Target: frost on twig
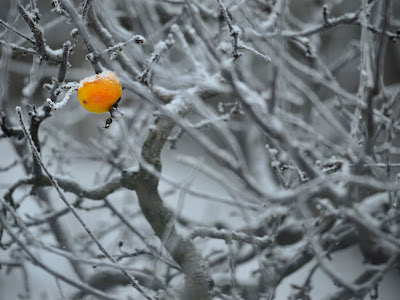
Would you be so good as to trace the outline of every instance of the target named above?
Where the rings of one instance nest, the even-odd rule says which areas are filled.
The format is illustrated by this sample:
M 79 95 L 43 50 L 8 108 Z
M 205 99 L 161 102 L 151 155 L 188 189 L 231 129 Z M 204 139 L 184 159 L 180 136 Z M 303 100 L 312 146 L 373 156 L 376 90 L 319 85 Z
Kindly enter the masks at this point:
M 166 52 L 174 45 L 175 41 L 170 33 L 165 41 L 159 41 L 154 47 L 154 52 L 152 53 L 147 66 L 141 74 L 137 77 L 138 81 L 146 85 L 149 85 L 149 76 L 152 66 L 159 60 L 162 55 Z
M 48 105 L 49 105 L 51 109 L 56 110 L 63 108 L 66 105 L 72 94 L 76 89 L 76 87 L 74 88 L 70 88 L 67 92 L 63 98 L 60 102 L 55 103 L 50 99 L 49 98 L 46 100 Z
M 124 49 L 125 46 L 133 42 L 138 45 L 141 45 L 145 43 L 145 39 L 143 36 L 139 35 L 136 35 L 132 37 L 132 38 L 125 42 L 119 43 L 118 44 L 103 51 L 100 55 L 105 52 L 106 52 L 109 54 L 110 58 L 110 60 L 114 60 Z

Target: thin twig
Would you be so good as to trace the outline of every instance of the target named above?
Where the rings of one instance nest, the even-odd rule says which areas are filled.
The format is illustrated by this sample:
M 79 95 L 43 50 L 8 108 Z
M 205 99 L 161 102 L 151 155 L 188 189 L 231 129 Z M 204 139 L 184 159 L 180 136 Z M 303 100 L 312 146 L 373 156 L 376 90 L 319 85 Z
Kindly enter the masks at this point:
M 91 64 L 97 74 L 101 73 L 103 70 L 102 66 L 99 63 L 99 54 L 97 50 L 93 44 L 89 33 L 86 26 L 83 18 L 78 13 L 72 4 L 69 0 L 61 0 L 61 3 L 69 14 L 77 27 L 81 36 L 82 36 L 86 47 L 89 53 L 88 53 L 87 57 Z
M 113 263 L 118 264 L 118 263 L 105 249 L 97 238 L 79 215 L 73 205 L 67 200 L 62 191 L 56 180 L 50 173 L 44 165 L 42 161 L 39 153 L 33 141 L 26 128 L 22 118 L 22 112 L 20 107 L 17 107 L 16 110 L 21 127 L 26 137 L 31 148 L 31 150 L 41 168 L 43 169 L 49 179 L 51 183 L 57 191 L 59 196 L 74 216 L 82 226 L 96 244 L 101 252 Z M 140 292 L 146 299 L 152 299 L 136 281 L 136 280 L 123 269 L 121 271 L 134 288 Z
M 0 24 L 7 28 L 11 30 L 23 38 L 27 40 L 33 44 L 34 44 L 34 41 L 30 38 L 16 29 L 16 28 L 10 25 L 6 22 L 0 19 Z
M 4 219 L 0 213 L 0 223 L 2 226 L 18 245 L 29 257 L 35 265 L 39 267 L 56 278 L 58 278 L 75 287 L 89 294 L 95 295 L 101 299 L 110 300 L 118 300 L 118 298 L 108 295 L 98 290 L 93 288 L 88 285 L 75 280 L 71 279 L 56 271 L 50 268 L 45 264 L 35 257 L 32 253 L 19 238 L 11 229 Z

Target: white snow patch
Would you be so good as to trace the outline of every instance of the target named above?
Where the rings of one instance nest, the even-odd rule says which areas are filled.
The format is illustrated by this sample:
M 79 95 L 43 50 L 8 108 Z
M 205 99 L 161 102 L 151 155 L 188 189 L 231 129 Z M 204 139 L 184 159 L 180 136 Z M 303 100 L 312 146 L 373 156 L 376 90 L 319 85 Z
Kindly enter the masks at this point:
M 118 78 L 115 72 L 109 71 L 102 71 L 104 72 L 88 77 L 87 77 L 80 81 L 78 89 L 82 88 L 85 83 L 90 83 L 95 82 L 100 79 L 103 78 L 111 78 L 117 81 L 118 79 Z

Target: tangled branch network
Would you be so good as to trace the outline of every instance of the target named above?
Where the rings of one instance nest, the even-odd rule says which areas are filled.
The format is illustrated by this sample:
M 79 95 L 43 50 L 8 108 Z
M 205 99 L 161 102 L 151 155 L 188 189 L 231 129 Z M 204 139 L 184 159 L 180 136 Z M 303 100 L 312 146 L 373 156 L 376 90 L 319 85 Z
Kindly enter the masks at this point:
M 400 4 L 392 0 L 328 1 L 254 0 L 119 0 L 50 1 L 14 0 L 3 4 L 0 18 L 0 299 L 74 299 L 292 299 L 386 299 L 399 294 L 398 286 L 389 283 L 399 279 L 400 239 L 400 142 L 400 51 L 396 42 L 400 37 Z

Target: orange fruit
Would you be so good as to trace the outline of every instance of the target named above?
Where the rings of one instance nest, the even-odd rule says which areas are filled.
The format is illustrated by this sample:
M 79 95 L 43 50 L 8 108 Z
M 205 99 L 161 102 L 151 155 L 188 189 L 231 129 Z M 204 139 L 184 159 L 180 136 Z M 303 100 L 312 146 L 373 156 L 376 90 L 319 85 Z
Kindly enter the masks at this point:
M 77 93 L 77 97 L 80 104 L 84 108 L 90 112 L 98 114 L 104 113 L 109 111 L 116 101 L 121 98 L 122 92 L 122 87 L 120 82 L 117 76 L 114 72 L 109 71 L 105 71 L 101 73 L 90 77 L 87 77 L 80 82 Z

